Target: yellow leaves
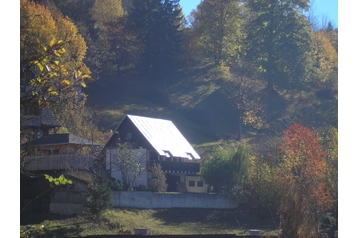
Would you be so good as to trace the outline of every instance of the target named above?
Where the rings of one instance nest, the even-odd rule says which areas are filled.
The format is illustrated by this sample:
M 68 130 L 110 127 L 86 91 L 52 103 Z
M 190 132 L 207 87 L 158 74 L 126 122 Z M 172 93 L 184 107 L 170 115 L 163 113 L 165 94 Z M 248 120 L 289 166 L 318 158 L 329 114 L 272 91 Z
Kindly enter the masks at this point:
M 80 85 L 84 88 L 86 88 L 86 84 L 84 82 L 80 82 Z
M 36 62 L 36 65 L 41 73 L 42 71 L 43 73 L 44 68 L 42 64 L 38 62 L 37 64 Z
M 62 85 L 67 86 L 71 85 L 70 81 L 66 79 L 62 80 L 61 84 L 62 82 Z
M 331 43 L 326 32 L 322 31 L 321 31 L 314 33 L 312 37 L 314 41 L 314 50 L 316 63 L 317 71 L 320 81 L 324 82 L 328 80 L 331 74 L 337 70 L 338 68 L 338 54 L 334 47 Z
M 80 82 L 89 77 L 90 72 L 82 61 L 85 56 L 86 50 L 86 44 L 82 36 L 78 32 L 77 28 L 69 18 L 59 16 L 54 19 L 50 11 L 42 5 L 30 0 L 20 0 L 20 23 L 21 27 L 20 36 L 20 48 L 23 61 L 26 67 L 32 70 L 36 75 L 32 78 L 27 78 L 29 84 L 25 86 L 28 88 L 27 95 L 30 99 L 30 101 L 42 105 L 49 103 L 45 99 L 49 96 L 54 97 L 58 97 L 60 92 L 58 87 L 67 87 L 65 94 L 72 91 L 73 84 L 71 72 L 80 65 L 86 69 L 81 74 Z M 85 82 L 80 86 L 85 87 Z M 28 62 L 29 58 L 33 61 Z
M 59 96 L 59 93 L 52 87 L 50 87 L 50 89 L 49 87 L 47 91 L 49 95 L 55 96 Z
M 53 47 L 55 45 L 55 41 L 56 40 L 52 39 L 49 44 L 50 47 Z

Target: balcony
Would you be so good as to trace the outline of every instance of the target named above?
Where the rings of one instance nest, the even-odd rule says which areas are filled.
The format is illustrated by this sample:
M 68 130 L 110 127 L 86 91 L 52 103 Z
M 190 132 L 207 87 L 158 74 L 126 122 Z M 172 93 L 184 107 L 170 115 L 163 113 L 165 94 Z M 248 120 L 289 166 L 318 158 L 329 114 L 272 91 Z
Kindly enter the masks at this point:
M 195 162 L 181 162 L 163 161 L 149 161 L 148 165 L 150 169 L 154 164 L 155 163 L 160 164 L 163 172 L 168 173 L 178 173 L 191 174 L 195 174 L 199 173 L 200 169 L 200 164 Z
M 24 159 L 24 170 L 28 171 L 49 170 L 62 170 L 70 168 L 74 168 L 78 169 L 89 168 L 92 164 L 92 157 L 87 155 L 71 154 L 60 154 L 59 155 L 55 155 L 33 156 L 26 156 Z

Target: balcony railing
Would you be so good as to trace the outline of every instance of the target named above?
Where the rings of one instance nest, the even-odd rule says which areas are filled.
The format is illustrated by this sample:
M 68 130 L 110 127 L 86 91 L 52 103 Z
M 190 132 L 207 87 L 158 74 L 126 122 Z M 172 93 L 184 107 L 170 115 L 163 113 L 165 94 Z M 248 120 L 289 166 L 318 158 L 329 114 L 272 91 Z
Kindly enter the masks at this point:
M 81 169 L 90 167 L 92 163 L 92 157 L 87 155 L 71 154 L 60 154 L 58 155 L 33 156 L 26 156 L 24 159 L 24 170 L 28 171 L 47 170 L 59 170 L 71 168 Z
M 200 164 L 195 162 L 182 162 L 162 161 L 149 161 L 148 166 L 149 166 L 148 169 L 150 169 L 154 164 L 155 163 L 160 164 L 162 169 L 165 173 L 175 173 L 194 174 L 199 173 L 200 169 Z

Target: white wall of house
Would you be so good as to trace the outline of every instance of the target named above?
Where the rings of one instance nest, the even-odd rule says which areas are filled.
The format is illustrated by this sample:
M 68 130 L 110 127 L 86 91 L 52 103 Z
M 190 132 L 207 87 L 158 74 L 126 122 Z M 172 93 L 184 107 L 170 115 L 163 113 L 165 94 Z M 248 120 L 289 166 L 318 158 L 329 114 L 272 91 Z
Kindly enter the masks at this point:
M 136 187 L 142 185 L 146 187 L 148 186 L 148 173 L 146 169 L 147 157 L 147 150 L 145 149 L 134 149 L 134 153 L 136 154 L 136 160 L 140 163 L 143 170 L 140 174 L 136 179 L 132 185 Z M 116 160 L 115 158 L 116 154 L 116 150 L 114 149 L 109 149 L 107 150 L 106 151 L 106 169 L 110 171 L 111 171 L 111 177 L 116 179 L 122 181 L 122 174 L 118 167 L 117 165 L 116 167 Z
M 186 178 L 186 184 L 187 192 L 198 193 L 207 193 L 208 187 L 208 185 L 204 183 L 204 182 L 200 176 L 193 176 L 187 175 Z

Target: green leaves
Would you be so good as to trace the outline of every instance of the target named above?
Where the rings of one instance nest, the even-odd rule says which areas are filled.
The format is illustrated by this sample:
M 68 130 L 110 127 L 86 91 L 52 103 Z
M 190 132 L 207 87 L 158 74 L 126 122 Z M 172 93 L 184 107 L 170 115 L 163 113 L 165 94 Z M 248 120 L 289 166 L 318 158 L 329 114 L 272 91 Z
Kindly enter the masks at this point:
M 272 1 L 260 0 L 256 1 L 247 1 L 247 5 L 250 12 L 251 19 L 247 25 L 247 33 L 246 44 L 248 50 L 246 56 L 248 61 L 254 63 L 256 67 L 263 75 L 268 82 L 267 88 L 272 90 L 274 85 L 288 85 L 288 83 L 295 83 L 304 82 L 307 78 L 311 66 L 310 59 L 310 55 L 312 48 L 312 42 L 310 32 L 310 27 L 307 19 L 302 12 L 302 7 L 307 7 L 308 1 L 304 0 L 299 3 L 291 0 L 280 1 L 276 0 Z
M 61 175 L 57 178 L 53 178 L 52 176 L 45 174 L 44 173 L 45 179 L 46 179 L 51 183 L 49 184 L 54 185 L 56 186 L 61 185 L 72 184 L 72 181 L 67 179 L 62 175 Z

